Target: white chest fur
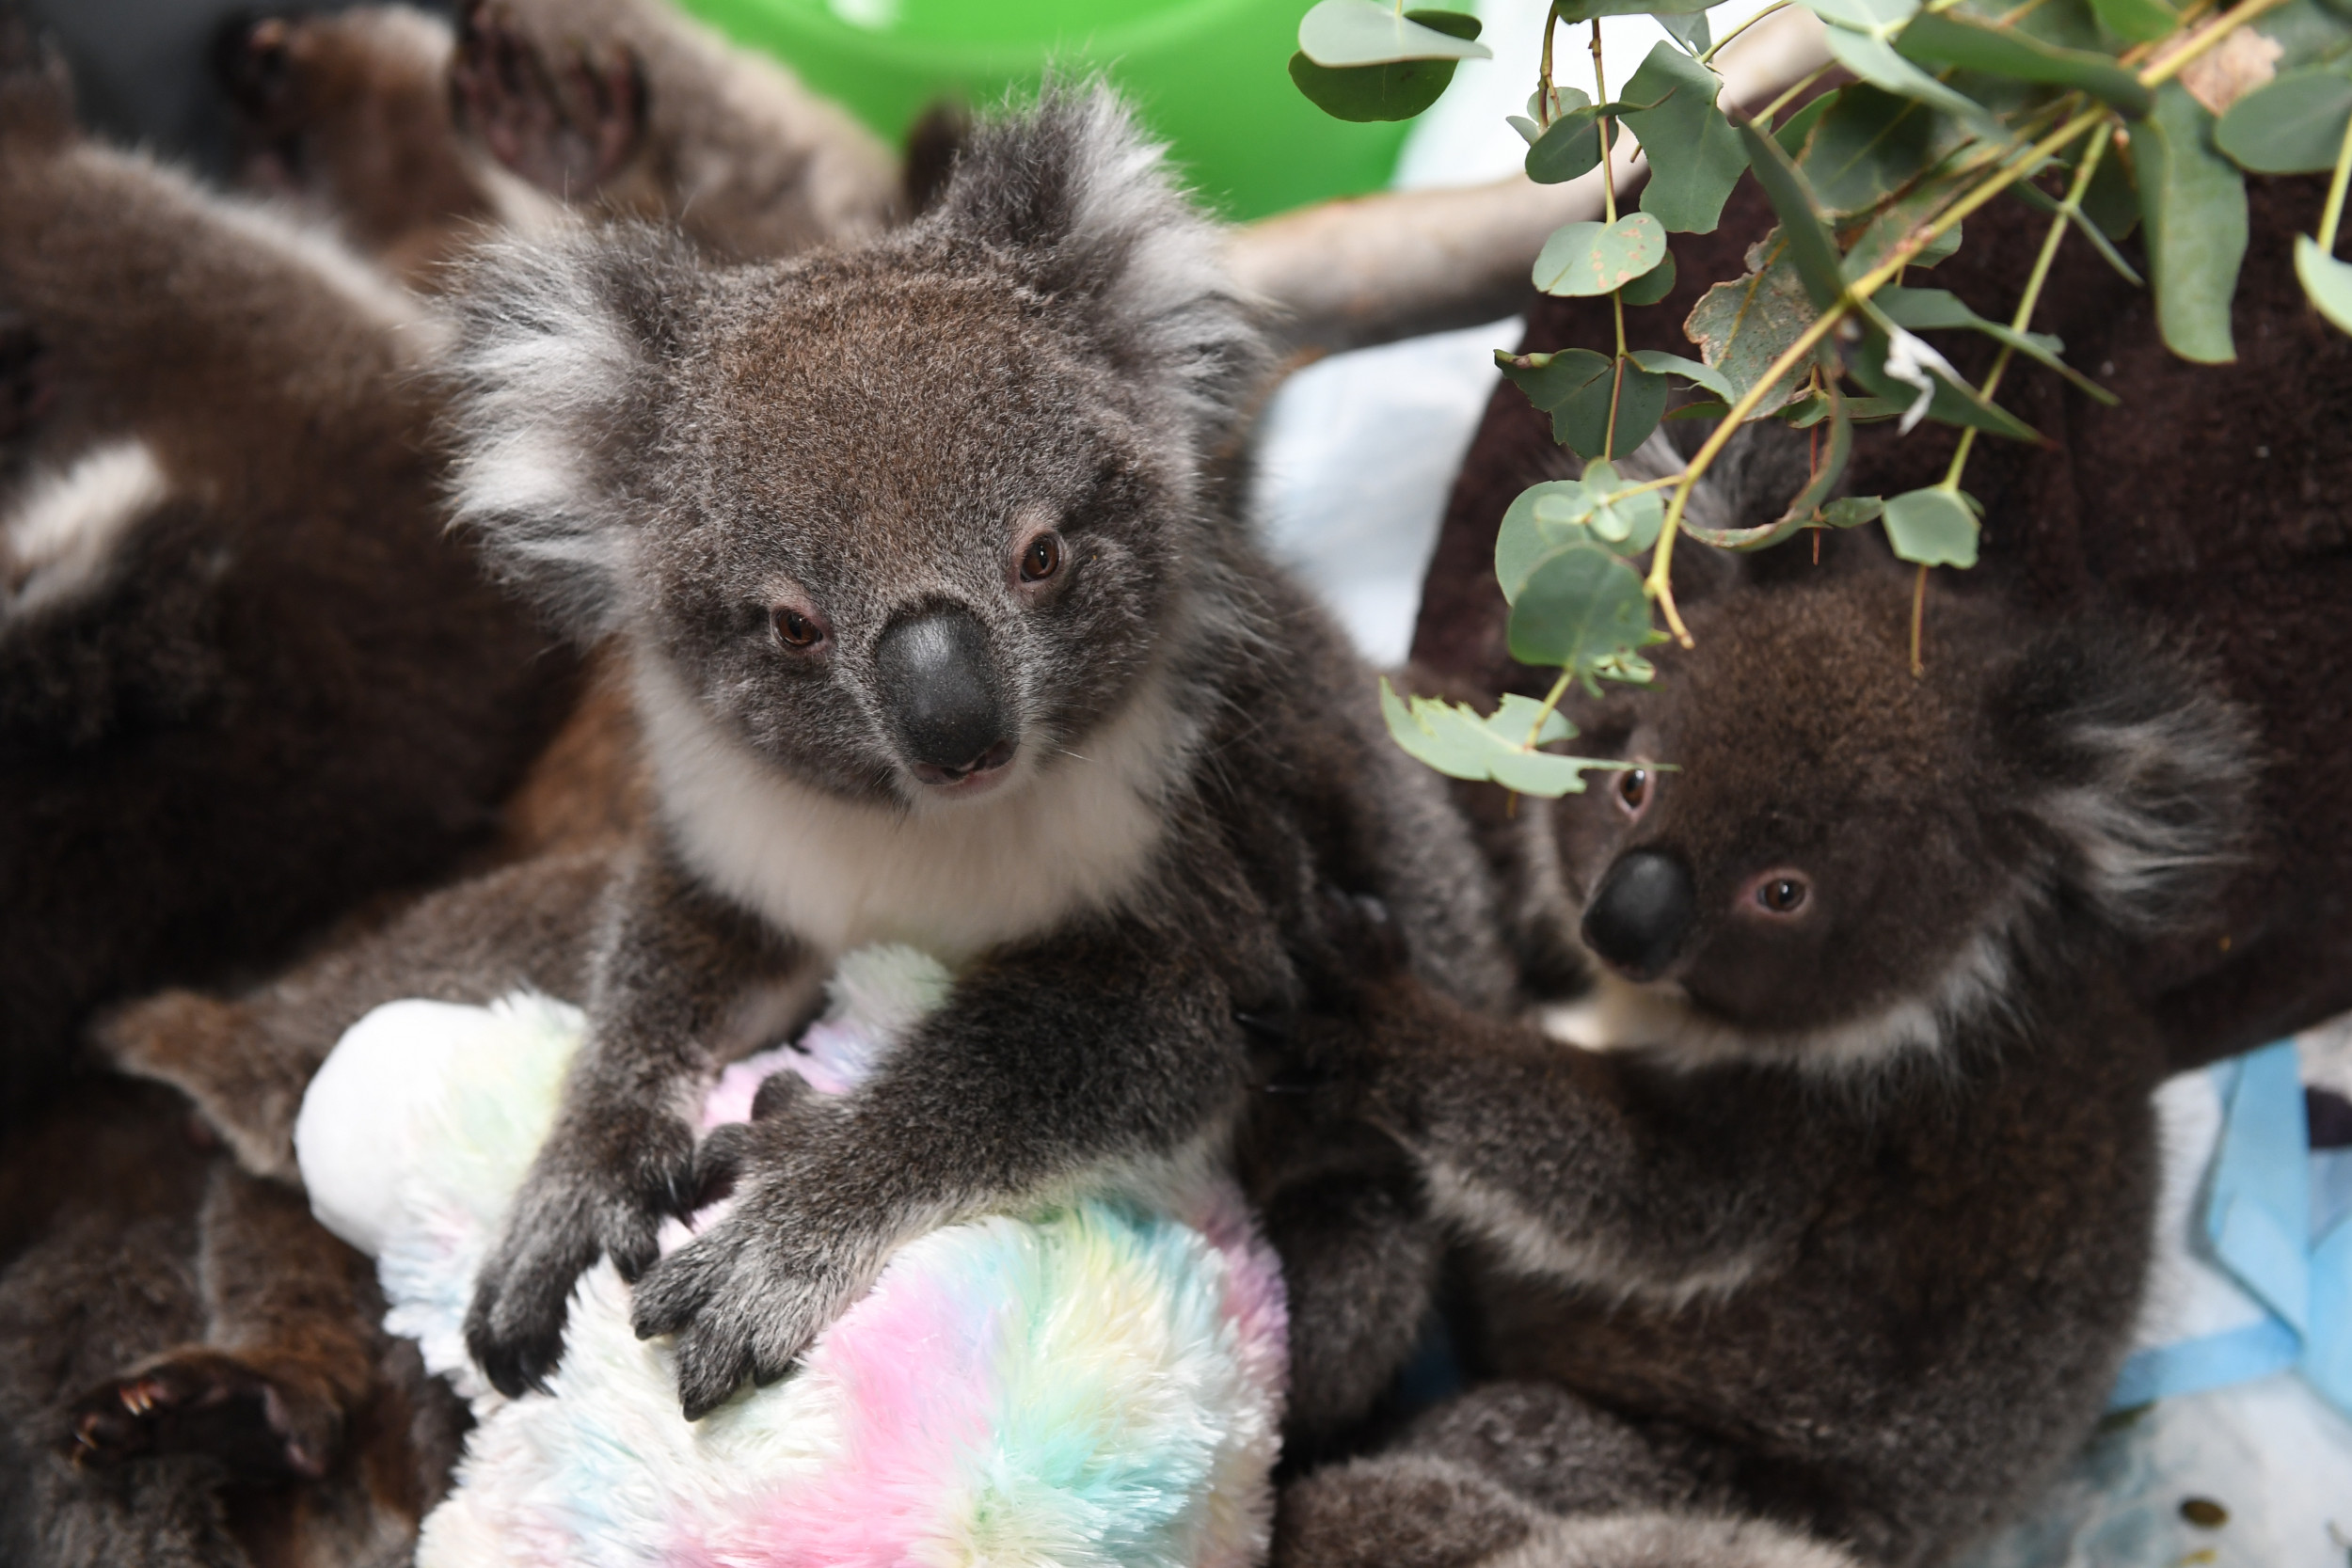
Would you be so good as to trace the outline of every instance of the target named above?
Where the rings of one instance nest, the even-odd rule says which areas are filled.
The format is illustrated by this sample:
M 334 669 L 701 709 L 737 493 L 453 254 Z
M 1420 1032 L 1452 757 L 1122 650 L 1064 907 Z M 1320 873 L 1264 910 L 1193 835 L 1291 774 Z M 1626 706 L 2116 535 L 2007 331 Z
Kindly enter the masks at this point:
M 998 944 L 1038 934 L 1087 910 L 1115 907 L 1141 878 L 1162 841 L 1167 794 L 1194 744 L 1193 726 L 1169 704 L 1159 681 L 1148 679 L 1126 709 L 1077 746 L 1085 756 L 1058 752 L 1044 767 L 1024 758 L 1019 776 L 980 800 L 930 803 L 906 811 L 840 800 L 783 776 L 718 728 L 658 657 L 636 659 L 636 693 L 663 816 L 682 855 L 709 882 L 830 958 L 868 942 L 905 942 L 956 964 Z

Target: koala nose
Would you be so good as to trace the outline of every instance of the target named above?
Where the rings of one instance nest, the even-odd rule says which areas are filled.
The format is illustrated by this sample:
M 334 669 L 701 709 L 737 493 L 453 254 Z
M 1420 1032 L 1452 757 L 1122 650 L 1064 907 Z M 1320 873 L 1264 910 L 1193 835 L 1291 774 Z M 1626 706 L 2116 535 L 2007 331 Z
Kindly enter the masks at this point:
M 984 632 L 968 610 L 946 607 L 898 620 L 884 631 L 875 654 L 883 694 L 902 748 L 919 774 L 930 782 L 951 784 L 1010 760 L 1013 726 L 998 693 L 999 683 Z
M 1637 849 L 1621 856 L 1610 869 L 1586 911 L 1581 929 L 1587 947 L 1613 966 L 1638 981 L 1656 977 L 1674 960 L 1687 936 L 1696 914 L 1695 892 L 1690 871 L 1677 856 L 1656 849 Z

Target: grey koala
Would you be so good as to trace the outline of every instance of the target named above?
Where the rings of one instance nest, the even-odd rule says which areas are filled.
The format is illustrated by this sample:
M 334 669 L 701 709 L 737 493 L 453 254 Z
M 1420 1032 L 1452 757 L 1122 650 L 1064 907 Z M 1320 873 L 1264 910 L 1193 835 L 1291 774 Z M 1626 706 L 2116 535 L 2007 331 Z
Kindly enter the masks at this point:
M 1310 1473 L 1283 1496 L 1275 1559 L 1302 1567 L 1537 1562 L 1938 1563 L 2003 1519 L 2087 1437 L 2111 1388 L 2143 1288 L 2157 1164 L 2150 1094 L 2167 1069 L 2159 1034 L 2126 987 L 2130 942 L 2202 914 L 2242 843 L 2254 768 L 2248 723 L 2199 663 L 2112 621 L 2039 627 L 1993 599 L 1931 596 L 1928 673 L 1908 672 L 1907 575 L 1868 569 L 1787 587 L 1728 591 L 1692 616 L 1695 651 L 1666 650 L 1658 689 L 1589 715 L 1586 737 L 1643 763 L 1554 812 L 1560 870 L 1597 974 L 1591 991 L 1549 1013 L 1548 1032 L 1464 1011 L 1401 971 L 1362 920 L 1338 922 L 1293 1049 L 1322 1067 L 1327 1113 L 1361 1119 L 1410 1151 L 1431 1207 L 1462 1241 L 1474 1387 L 1425 1414 L 1384 1451 Z
M 1172 1162 L 1216 1155 L 1246 1100 L 1248 1058 L 1234 1015 L 1295 1004 L 1290 941 L 1326 883 L 1382 897 L 1409 933 L 1427 982 L 1471 1006 L 1500 1006 L 1513 986 L 1475 849 L 1438 785 L 1386 741 L 1367 673 L 1311 603 L 1262 557 L 1235 517 L 1235 448 L 1267 359 L 1254 309 L 1221 271 L 1218 244 L 1106 89 L 1064 89 L 974 135 L 932 214 L 866 245 L 721 270 L 651 231 L 624 230 L 488 253 L 464 304 L 457 510 L 498 562 L 587 641 L 613 637 L 627 650 L 657 799 L 656 820 L 613 882 L 588 990 L 591 1037 L 471 1307 L 469 1344 L 497 1386 L 516 1393 L 555 1364 L 572 1282 L 601 1253 L 634 1279 L 638 1331 L 675 1335 L 684 1409 L 699 1417 L 744 1380 L 778 1377 L 905 1239 L 958 1215 L 1038 1198 L 1080 1180 L 1151 1181 Z M 833 958 L 856 942 L 910 940 L 961 967 L 952 1002 L 867 1085 L 834 1107 L 770 1095 L 761 1118 L 697 1167 L 689 1108 L 695 1081 L 807 1009 Z M 733 1212 L 659 1263 L 655 1227 L 714 1179 L 735 1182 Z

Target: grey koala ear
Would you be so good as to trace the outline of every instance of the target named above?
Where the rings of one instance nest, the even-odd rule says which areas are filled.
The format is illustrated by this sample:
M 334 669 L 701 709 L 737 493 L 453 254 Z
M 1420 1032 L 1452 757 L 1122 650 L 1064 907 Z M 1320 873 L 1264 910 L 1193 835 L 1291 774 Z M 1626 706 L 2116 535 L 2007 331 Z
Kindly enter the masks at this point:
M 1125 379 L 1154 388 L 1198 420 L 1223 425 L 1236 417 L 1271 357 L 1259 323 L 1261 308 L 1235 284 L 1224 261 L 1224 235 L 1197 208 L 1168 168 L 1162 146 L 1148 140 L 1117 93 L 1100 82 L 1081 85 L 1048 84 L 1035 108 L 979 125 L 958 160 L 933 222 L 951 236 L 985 245 L 1044 296 L 1084 309 L 1095 339 Z
M 590 230 L 577 226 L 543 240 L 485 246 L 462 277 L 451 417 L 453 525 L 474 531 L 494 569 L 542 605 L 574 636 L 592 642 L 618 623 L 632 522 L 626 455 L 652 413 L 665 361 L 673 356 L 681 309 L 698 290 L 699 275 L 681 242 L 646 226 Z
M 2202 664 L 2164 648 L 2135 628 L 2095 617 L 2029 643 L 1994 716 L 2025 758 L 2024 808 L 2056 844 L 2058 889 L 2116 931 L 2136 936 L 2196 921 L 2247 850 L 2259 775 L 2254 726 Z

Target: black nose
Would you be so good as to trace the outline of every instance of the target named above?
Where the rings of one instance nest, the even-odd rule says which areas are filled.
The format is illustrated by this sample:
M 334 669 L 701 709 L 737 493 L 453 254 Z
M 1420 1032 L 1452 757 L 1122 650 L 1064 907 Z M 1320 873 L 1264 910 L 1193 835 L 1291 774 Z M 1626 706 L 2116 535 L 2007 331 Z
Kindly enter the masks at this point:
M 875 656 L 883 695 L 901 747 L 919 774 L 946 784 L 1010 759 L 1013 729 L 983 630 L 969 611 L 948 607 L 898 620 L 883 632 Z
M 1673 961 L 1685 941 L 1697 911 L 1692 876 L 1678 857 L 1655 849 L 1639 849 L 1622 855 L 1611 868 L 1587 909 L 1581 927 L 1585 945 L 1634 979 L 1654 978 Z

